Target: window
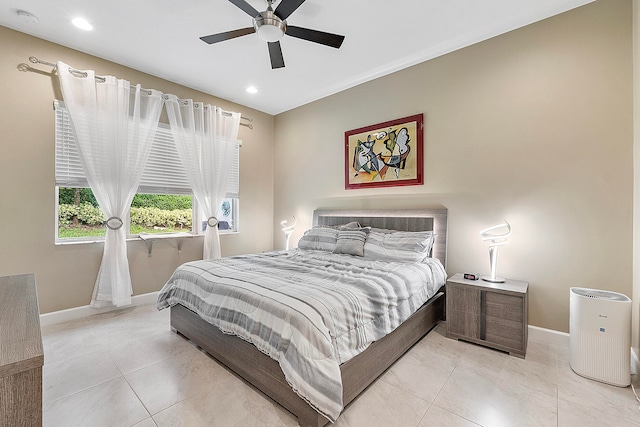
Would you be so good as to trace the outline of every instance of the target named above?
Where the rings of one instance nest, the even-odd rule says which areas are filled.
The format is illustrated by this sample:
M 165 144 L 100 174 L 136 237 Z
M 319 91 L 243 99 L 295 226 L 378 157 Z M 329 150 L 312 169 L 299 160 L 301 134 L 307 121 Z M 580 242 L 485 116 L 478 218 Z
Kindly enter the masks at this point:
M 154 138 L 149 158 L 140 184 L 131 206 L 128 224 L 130 236 L 142 233 L 163 233 L 185 231 L 200 235 L 204 231 L 200 225 L 206 220 L 197 205 L 181 162 L 175 147 L 168 124 L 160 124 Z M 83 172 L 68 113 L 62 102 L 55 100 L 56 171 L 56 241 L 64 241 L 69 239 L 80 240 L 94 240 L 103 238 L 105 234 L 104 219 Z M 221 233 L 238 232 L 239 167 L 239 147 L 235 155 L 226 196 L 219 213 L 219 229 Z
M 217 216 L 219 231 L 222 233 L 232 231 L 230 232 L 237 231 L 237 217 L 236 213 L 238 210 L 238 198 L 225 198 L 220 208 L 220 210 Z M 200 225 L 201 223 L 200 232 L 204 232 L 206 228 L 207 218 L 202 210 L 198 209 L 198 215 L 197 220 Z

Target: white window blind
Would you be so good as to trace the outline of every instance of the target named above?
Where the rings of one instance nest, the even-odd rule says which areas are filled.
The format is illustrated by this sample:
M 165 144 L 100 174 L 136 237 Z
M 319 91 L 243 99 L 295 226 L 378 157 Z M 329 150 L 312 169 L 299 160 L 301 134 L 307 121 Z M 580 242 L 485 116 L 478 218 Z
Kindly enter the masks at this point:
M 178 154 L 168 125 L 160 123 L 153 141 L 149 157 L 137 192 L 151 194 L 193 194 L 182 163 Z M 89 186 L 82 168 L 69 115 L 62 101 L 54 100 L 55 120 L 56 163 L 55 180 L 56 187 L 88 188 Z M 236 150 L 227 186 L 226 198 L 239 198 L 239 144 Z

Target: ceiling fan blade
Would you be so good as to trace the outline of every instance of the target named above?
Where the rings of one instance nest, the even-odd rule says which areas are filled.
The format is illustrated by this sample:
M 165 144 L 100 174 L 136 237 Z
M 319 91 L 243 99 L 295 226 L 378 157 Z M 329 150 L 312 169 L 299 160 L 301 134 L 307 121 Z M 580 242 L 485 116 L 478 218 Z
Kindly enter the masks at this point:
M 244 0 L 228 0 L 253 18 L 261 14 L 259 12 Z
M 340 35 L 333 34 L 306 28 L 297 27 L 288 25 L 286 29 L 286 34 L 290 36 L 321 44 L 339 49 L 345 37 Z
M 283 1 L 279 4 L 274 12 L 280 19 L 284 20 L 292 14 L 305 0 L 281 0 Z
M 212 44 L 231 39 L 253 33 L 256 31 L 253 27 L 248 27 L 246 28 L 240 29 L 206 36 L 200 37 L 201 40 L 209 44 Z
M 280 41 L 274 42 L 268 42 L 268 47 L 271 63 L 272 69 L 282 68 L 285 67 L 284 60 L 281 48 Z

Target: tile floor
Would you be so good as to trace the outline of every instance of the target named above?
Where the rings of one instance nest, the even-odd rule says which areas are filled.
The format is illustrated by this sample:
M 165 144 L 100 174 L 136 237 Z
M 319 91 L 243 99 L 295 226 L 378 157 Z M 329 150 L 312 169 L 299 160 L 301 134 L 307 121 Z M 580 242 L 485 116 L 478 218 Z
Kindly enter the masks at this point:
M 43 377 L 43 426 L 135 426 L 139 427 L 166 426 L 297 426 L 293 416 L 235 376 L 183 338 L 169 330 L 169 310 L 158 312 L 152 304 L 94 316 L 89 318 L 43 327 L 45 358 Z M 568 338 L 561 337 L 551 342 L 530 336 L 526 360 L 522 360 L 496 351 L 445 338 L 445 325 L 441 324 L 424 338 L 382 376 L 343 413 L 335 426 L 345 427 L 368 426 L 419 427 L 436 426 L 640 426 L 640 406 L 630 388 L 620 388 L 585 379 L 571 372 L 568 360 Z

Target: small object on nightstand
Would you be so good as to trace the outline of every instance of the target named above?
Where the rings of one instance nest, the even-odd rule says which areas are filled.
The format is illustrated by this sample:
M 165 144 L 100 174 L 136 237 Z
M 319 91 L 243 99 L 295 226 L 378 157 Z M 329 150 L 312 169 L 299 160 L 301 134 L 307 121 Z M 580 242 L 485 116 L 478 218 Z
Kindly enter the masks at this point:
M 459 273 L 446 280 L 446 320 L 448 337 L 467 341 L 504 351 L 524 359 L 526 353 L 528 334 L 528 282 L 505 279 L 504 283 L 495 283 L 465 279 L 463 274 Z
M 477 280 L 479 279 L 479 275 L 477 274 L 468 273 L 464 273 L 464 279 L 471 280 Z

